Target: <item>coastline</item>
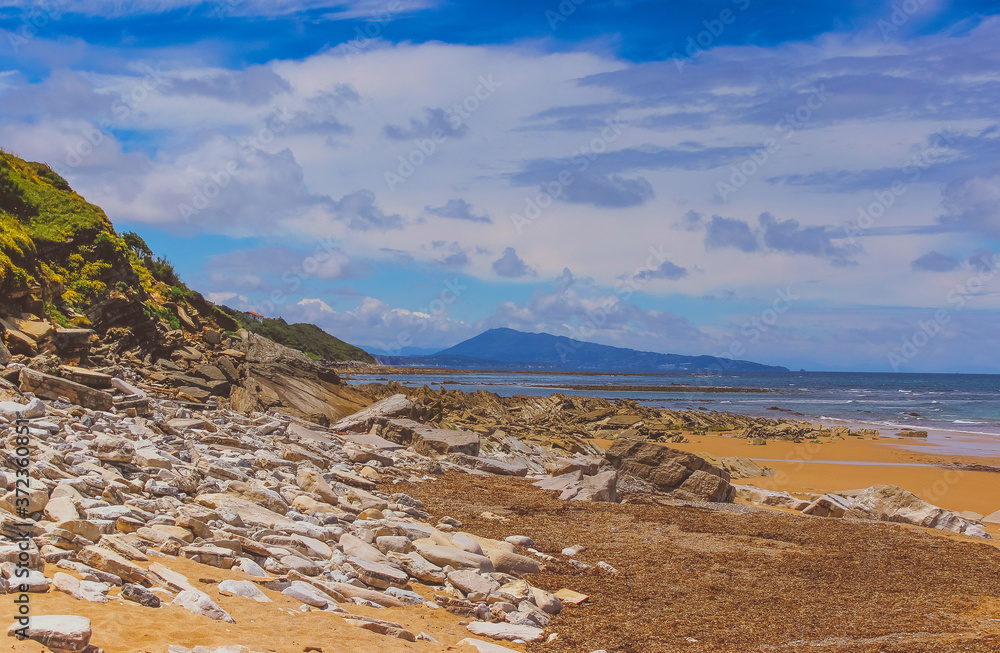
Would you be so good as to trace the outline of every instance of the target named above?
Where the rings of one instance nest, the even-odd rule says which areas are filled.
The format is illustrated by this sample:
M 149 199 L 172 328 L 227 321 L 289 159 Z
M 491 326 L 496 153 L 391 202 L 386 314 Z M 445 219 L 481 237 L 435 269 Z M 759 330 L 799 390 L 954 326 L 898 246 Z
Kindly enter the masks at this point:
M 799 496 L 864 488 L 877 484 L 897 485 L 940 507 L 958 512 L 972 511 L 985 516 L 1000 510 L 1000 456 L 953 455 L 936 451 L 935 443 L 915 444 L 907 439 L 881 436 L 874 438 L 851 438 L 819 444 L 809 442 L 797 443 L 771 440 L 764 446 L 754 446 L 747 440 L 723 434 L 687 435 L 689 442 L 664 445 L 690 453 L 706 453 L 714 457 L 737 456 L 748 458 L 775 470 L 777 475 L 734 480 L 735 484 L 750 485 L 764 489 L 787 492 Z M 986 525 L 986 530 L 996 537 L 1000 536 L 1000 525 Z M 607 447 L 610 441 L 594 441 Z

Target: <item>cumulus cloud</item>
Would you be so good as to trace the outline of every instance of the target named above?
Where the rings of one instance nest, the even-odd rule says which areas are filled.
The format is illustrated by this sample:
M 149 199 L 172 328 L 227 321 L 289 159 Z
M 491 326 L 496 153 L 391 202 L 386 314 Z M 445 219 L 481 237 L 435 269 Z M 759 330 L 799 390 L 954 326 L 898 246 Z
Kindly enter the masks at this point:
M 959 267 L 962 263 L 960 259 L 943 254 L 935 251 L 931 251 L 912 261 L 911 265 L 912 269 L 919 271 L 936 272 L 947 272 L 952 271 Z
M 440 265 L 448 267 L 463 267 L 469 264 L 470 260 L 467 251 L 458 242 L 452 242 L 448 243 L 441 241 L 435 241 L 430 248 L 441 253 L 435 261 Z
M 404 220 L 401 215 L 395 214 L 387 214 L 375 204 L 375 195 L 371 190 L 362 189 L 346 195 L 339 200 L 331 201 L 329 205 L 335 219 L 346 222 L 350 229 L 361 231 L 375 230 L 382 231 L 403 229 Z
M 310 251 L 292 249 L 280 246 L 268 246 L 252 249 L 239 249 L 211 256 L 204 264 L 204 270 L 212 284 L 222 292 L 231 292 L 235 289 L 242 291 L 259 291 L 268 292 L 277 287 L 294 292 L 299 291 L 307 280 L 343 280 L 367 276 L 369 271 L 366 265 L 355 262 L 339 247 L 317 247 Z
M 492 268 L 498 276 L 510 278 L 518 278 L 530 275 L 534 277 L 537 273 L 528 266 L 517 254 L 515 248 L 507 247 L 500 259 L 493 262 Z
M 472 206 L 467 200 L 460 199 L 450 199 L 443 207 L 425 207 L 425 212 L 428 214 L 450 219 L 463 220 L 472 222 L 489 223 L 493 223 L 488 213 L 479 214 L 475 214 Z

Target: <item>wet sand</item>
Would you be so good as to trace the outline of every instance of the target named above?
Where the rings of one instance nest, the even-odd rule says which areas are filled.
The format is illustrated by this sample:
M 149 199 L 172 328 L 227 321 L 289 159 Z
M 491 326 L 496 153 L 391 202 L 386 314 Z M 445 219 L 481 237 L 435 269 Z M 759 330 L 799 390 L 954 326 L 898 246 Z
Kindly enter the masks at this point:
M 665 445 L 673 448 L 694 453 L 705 452 L 715 456 L 739 456 L 749 458 L 776 470 L 776 476 L 740 480 L 736 483 L 799 494 L 858 489 L 881 483 L 897 485 L 936 505 L 955 511 L 970 510 L 985 515 L 1000 510 L 1000 457 L 959 456 L 939 453 L 940 447 L 914 439 L 881 437 L 877 439 L 851 437 L 840 441 L 820 440 L 823 444 L 770 441 L 764 446 L 751 446 L 748 440 L 724 435 L 688 435 L 690 443 Z M 961 468 L 972 465 L 995 467 L 997 471 L 976 471 Z

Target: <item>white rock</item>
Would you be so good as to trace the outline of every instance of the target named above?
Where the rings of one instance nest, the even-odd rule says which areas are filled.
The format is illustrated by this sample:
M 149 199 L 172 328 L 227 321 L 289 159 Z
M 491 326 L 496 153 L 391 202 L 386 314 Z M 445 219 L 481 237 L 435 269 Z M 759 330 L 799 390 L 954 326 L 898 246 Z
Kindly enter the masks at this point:
M 478 621 L 468 624 L 467 629 L 474 634 L 500 640 L 512 641 L 519 640 L 526 642 L 540 641 L 543 637 L 544 629 L 528 626 L 505 623 L 495 623 Z
M 282 591 L 282 594 L 300 601 L 308 605 L 322 609 L 326 608 L 331 601 L 330 598 L 309 584 L 302 581 L 293 581 L 291 586 Z
M 89 644 L 92 634 L 90 620 L 84 617 L 71 615 L 30 616 L 26 633 L 28 638 L 50 648 L 54 651 L 78 652 L 86 649 Z M 24 625 L 16 622 L 8 628 L 8 636 L 16 636 L 17 631 Z
M 236 622 L 230 615 L 217 604 L 206 593 L 196 590 L 184 590 L 177 595 L 172 602 L 173 605 L 177 605 L 186 609 L 192 613 L 202 615 L 214 620 L 224 621 L 235 624 Z
M 458 642 L 459 646 L 463 645 L 468 645 L 473 647 L 480 653 L 518 653 L 515 650 L 493 643 L 471 638 L 466 638 Z
M 218 586 L 219 592 L 224 595 L 232 595 L 239 596 L 261 603 L 267 603 L 272 602 L 270 598 L 251 581 L 241 580 L 224 580 Z

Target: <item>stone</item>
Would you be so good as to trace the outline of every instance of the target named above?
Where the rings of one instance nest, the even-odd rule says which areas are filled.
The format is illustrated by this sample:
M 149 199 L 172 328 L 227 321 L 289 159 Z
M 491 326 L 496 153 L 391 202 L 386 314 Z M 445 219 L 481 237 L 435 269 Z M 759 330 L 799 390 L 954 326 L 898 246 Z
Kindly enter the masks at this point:
M 384 590 L 390 587 L 405 588 L 409 580 L 409 575 L 385 564 L 363 560 L 355 560 L 351 563 L 357 572 L 359 580 L 369 586 Z
M 206 593 L 196 590 L 184 590 L 173 599 L 172 604 L 181 607 L 195 614 L 205 616 L 211 619 L 235 624 L 236 622 L 230 615 L 217 604 Z
M 64 365 L 59 368 L 63 378 L 86 386 L 90 388 L 101 390 L 107 390 L 113 388 L 113 377 L 109 375 L 91 370 L 67 365 Z
M 93 568 L 113 574 L 128 582 L 144 585 L 148 584 L 146 571 L 128 560 L 122 556 L 107 549 L 89 545 L 78 552 L 77 557 L 81 562 Z
M 44 511 L 47 519 L 57 523 L 79 519 L 79 513 L 73 501 L 66 497 L 60 497 L 53 499 L 49 499 L 45 506 Z M 87 538 L 92 540 L 95 538 Z
M 736 490 L 730 485 L 730 474 L 725 470 L 715 467 L 699 456 L 654 444 L 623 438 L 615 441 L 606 454 L 607 460 L 620 472 L 629 474 L 648 482 L 656 489 L 678 499 L 687 500 L 731 503 L 735 499 Z
M 6 346 L 0 337 L 0 366 L 6 366 L 10 361 L 12 357 L 11 353 Z
M 560 600 L 562 604 L 576 606 L 581 604 L 589 599 L 588 595 L 583 594 L 567 589 L 561 589 L 553 594 L 554 596 Z
M 412 446 L 416 452 L 426 456 L 454 454 L 463 454 L 475 457 L 479 456 L 480 444 L 480 437 L 477 433 L 470 431 L 443 429 L 434 428 L 409 419 L 390 419 L 386 426 L 387 438 Z
M 332 599 L 319 590 L 307 583 L 302 581 L 292 581 L 291 586 L 281 591 L 284 595 L 293 598 L 313 607 L 324 609 L 331 603 Z
M 306 466 L 301 466 L 296 473 L 296 482 L 303 491 L 319 496 L 320 500 L 332 505 L 338 505 L 339 498 L 332 488 L 319 473 L 318 471 Z
M 516 546 L 527 547 L 532 547 L 536 546 L 535 541 L 529 537 L 521 535 L 513 535 L 505 538 L 505 541 Z
M 541 568 L 538 562 L 534 559 L 501 549 L 495 548 L 490 548 L 486 550 L 486 554 L 497 572 L 515 575 L 531 574 L 540 572 Z
M 44 510 L 49 500 L 49 492 L 45 485 L 33 477 L 29 477 L 27 487 L 20 486 L 0 497 L 0 508 L 16 515 L 25 516 Z
M 88 581 L 81 581 L 74 577 L 62 572 L 56 572 L 52 579 L 52 586 L 55 590 L 63 592 L 77 599 L 97 603 L 108 603 L 108 598 L 106 595 L 109 587 L 103 583 Z
M 766 490 L 750 486 L 742 486 L 736 485 L 739 498 L 749 503 L 756 505 L 778 507 L 800 511 L 806 508 L 810 502 L 796 498 L 786 492 L 781 492 Z
M 381 536 L 376 538 L 376 546 L 381 553 L 386 554 L 391 551 L 399 553 L 407 553 L 413 549 L 412 543 L 408 538 L 401 536 Z
M 457 570 L 447 574 L 447 578 L 450 583 L 467 595 L 476 595 L 482 597 L 477 600 L 484 600 L 491 594 L 495 592 L 500 588 L 500 584 L 493 580 L 474 571 L 468 570 Z
M 548 614 L 554 615 L 560 613 L 563 606 L 561 600 L 554 594 L 536 587 L 532 587 L 532 592 L 535 604 L 543 611 Z
M 259 603 L 270 603 L 271 599 L 252 582 L 244 580 L 225 580 L 218 585 L 218 589 L 221 594 L 229 596 L 238 596 L 252 600 Z
M 160 598 L 148 589 L 138 585 L 128 583 L 123 586 L 120 596 L 125 599 L 150 608 L 159 608 L 161 604 Z
M 489 557 L 473 554 L 456 548 L 437 545 L 416 544 L 416 552 L 423 558 L 440 567 L 451 566 L 456 569 L 467 568 L 472 568 L 485 573 L 495 572 L 494 562 Z
M 342 535 L 339 542 L 340 547 L 345 555 L 351 556 L 356 558 L 373 562 L 383 562 L 386 558 L 378 549 L 349 533 Z
M 464 645 L 475 649 L 479 653 L 519 653 L 515 649 L 511 649 L 494 643 L 472 638 L 466 638 L 458 642 L 459 647 Z
M 613 471 L 609 471 L 592 476 L 586 477 L 580 482 L 579 491 L 572 499 L 577 500 L 596 502 L 613 502 L 617 503 L 619 499 L 616 491 L 618 476 L 617 472 Z
M 179 592 L 187 590 L 195 590 L 186 577 L 178 572 L 171 570 L 158 562 L 153 562 L 147 569 L 149 580 L 159 586 L 172 592 Z
M 1000 510 L 999 510 L 983 517 L 980 521 L 985 524 L 1000 524 Z
M 339 594 L 345 597 L 352 598 L 356 598 L 372 602 L 387 608 L 396 607 L 403 607 L 403 603 L 397 599 L 382 593 L 368 589 L 360 588 L 350 584 L 344 583 L 335 583 L 331 582 L 325 584 Z
M 28 624 L 25 632 L 28 638 L 58 653 L 75 653 L 84 651 L 88 646 L 92 636 L 91 622 L 88 618 L 74 615 L 43 615 L 28 617 Z M 8 628 L 8 636 L 16 636 L 18 631 L 24 625 L 16 622 Z
M 88 409 L 109 412 L 113 409 L 114 403 L 112 396 L 105 392 L 93 389 L 84 385 L 26 368 L 21 371 L 20 378 L 20 388 L 22 392 L 31 392 L 40 397 L 54 400 L 64 397 L 68 399 L 73 403 Z
M 541 640 L 544 634 L 544 630 L 536 627 L 506 623 L 494 623 L 477 621 L 468 624 L 467 629 L 474 634 L 500 640 L 512 641 L 519 640 L 526 642 L 533 642 Z
M 367 432 L 377 420 L 409 414 L 413 407 L 412 403 L 404 394 L 396 394 L 379 401 L 340 420 L 331 426 L 331 430 L 335 432 L 354 431 Z
M 956 533 L 982 537 L 981 533 L 986 533 L 980 528 L 974 528 L 974 524 L 952 512 L 933 505 L 921 499 L 915 495 L 897 486 L 881 484 L 870 487 L 853 497 L 851 501 L 852 508 L 880 521 L 884 521 L 911 524 L 928 528 L 948 530 Z

